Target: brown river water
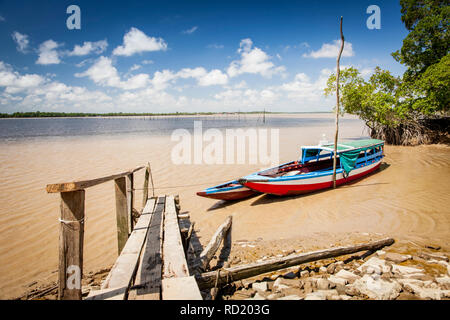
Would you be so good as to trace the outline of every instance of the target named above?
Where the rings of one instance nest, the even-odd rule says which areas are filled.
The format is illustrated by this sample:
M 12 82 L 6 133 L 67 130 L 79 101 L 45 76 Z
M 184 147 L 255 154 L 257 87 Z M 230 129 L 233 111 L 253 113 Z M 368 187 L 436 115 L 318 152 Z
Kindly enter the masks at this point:
M 229 204 L 196 196 L 195 191 L 256 171 L 265 166 L 251 164 L 219 165 L 192 164 L 174 165 L 171 160 L 171 151 L 176 142 L 171 142 L 170 133 L 155 135 L 129 135 L 125 134 L 7 140 L 0 140 L 0 298 L 5 299 L 21 295 L 32 282 L 42 283 L 56 280 L 58 252 L 59 210 L 59 194 L 46 194 L 46 184 L 97 178 L 151 163 L 157 195 L 166 194 L 179 194 L 181 199 L 181 212 L 188 212 L 195 223 L 200 242 L 205 245 L 211 236 L 228 215 L 233 215 L 232 240 L 254 240 L 260 238 L 266 240 L 318 238 L 354 232 L 385 234 L 400 239 L 408 239 L 416 242 L 431 241 L 445 245 L 450 243 L 450 147 L 443 145 L 411 147 L 386 146 L 384 162 L 380 171 L 355 183 L 331 190 L 295 197 L 281 198 L 270 196 L 260 196 Z M 84 269 L 87 272 L 110 266 L 117 256 L 115 208 L 113 181 L 86 190 L 86 207 Z M 324 133 L 330 140 L 333 136 L 334 124 L 331 114 L 284 116 L 330 120 L 311 126 L 298 128 L 280 127 L 279 161 L 284 162 L 298 159 L 300 145 L 317 144 Z M 341 124 L 340 139 L 368 137 L 362 121 L 356 120 Z M 144 174 L 142 170 L 135 175 L 136 188 L 141 189 Z M 135 208 L 141 209 L 142 190 L 136 190 Z

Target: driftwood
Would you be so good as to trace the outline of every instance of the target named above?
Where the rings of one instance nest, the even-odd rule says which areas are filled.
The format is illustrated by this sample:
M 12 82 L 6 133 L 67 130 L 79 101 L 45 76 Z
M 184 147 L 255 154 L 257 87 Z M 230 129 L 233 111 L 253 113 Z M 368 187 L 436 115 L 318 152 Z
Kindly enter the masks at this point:
M 259 263 L 255 263 L 228 268 L 223 268 L 220 273 L 216 271 L 200 274 L 195 277 L 199 286 L 200 290 L 212 288 L 216 286 L 222 286 L 228 283 L 260 275 L 266 273 L 318 260 L 331 258 L 339 256 L 351 254 L 366 250 L 375 251 L 394 243 L 394 239 L 390 238 L 358 245 L 322 250 L 306 253 L 294 254 L 286 257 L 267 260 Z
M 186 236 L 184 239 L 184 249 L 185 253 L 186 253 L 189 247 L 190 241 L 193 231 L 194 230 L 195 222 L 192 222 L 190 226 Z
M 208 244 L 202 252 L 199 257 L 199 267 L 204 271 L 208 267 L 209 263 L 220 246 L 221 243 L 231 226 L 232 222 L 232 216 L 229 216 L 224 223 L 220 225 L 218 229 Z

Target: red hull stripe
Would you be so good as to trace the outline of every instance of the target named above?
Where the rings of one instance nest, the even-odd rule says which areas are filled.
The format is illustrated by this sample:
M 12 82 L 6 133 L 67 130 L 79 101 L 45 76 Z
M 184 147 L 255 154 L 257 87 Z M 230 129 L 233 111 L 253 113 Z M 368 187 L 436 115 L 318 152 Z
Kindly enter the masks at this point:
M 327 182 L 311 184 L 299 184 L 297 185 L 293 184 L 287 185 L 264 183 L 266 184 L 261 183 L 249 182 L 245 183 L 245 186 L 254 190 L 265 193 L 277 195 L 290 195 L 301 194 L 315 191 L 332 187 L 334 182 L 330 181 Z M 343 178 L 336 181 L 336 185 L 341 185 L 360 178 L 371 173 L 379 168 L 380 164 L 379 164 L 367 171 L 348 177 L 347 179 Z

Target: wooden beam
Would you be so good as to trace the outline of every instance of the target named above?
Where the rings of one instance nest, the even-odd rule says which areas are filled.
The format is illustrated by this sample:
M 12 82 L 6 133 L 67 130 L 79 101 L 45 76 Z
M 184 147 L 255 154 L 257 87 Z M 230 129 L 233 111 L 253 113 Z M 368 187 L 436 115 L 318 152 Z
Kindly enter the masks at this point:
M 129 292 L 129 300 L 160 300 L 162 271 L 162 248 L 163 226 L 164 219 L 165 197 L 159 197 L 153 213 L 153 215 L 146 240 L 142 250 L 139 264 L 134 283 Z
M 152 213 L 147 214 L 142 214 L 139 219 L 133 231 L 125 245 L 120 255 L 116 261 L 102 286 L 101 290 L 112 288 L 120 289 L 120 288 L 124 289 L 123 297 L 126 298 L 126 294 L 134 276 L 136 271 L 142 247 L 144 243 L 152 217 Z M 151 198 L 148 207 L 149 209 L 156 201 Z
M 162 300 L 203 300 L 200 291 L 193 275 L 189 277 L 169 278 L 163 279 L 162 284 Z
M 59 287 L 58 296 L 60 300 L 81 300 L 82 296 L 81 287 L 81 283 L 83 268 L 83 252 L 84 230 L 85 204 L 85 190 L 66 193 L 61 193 L 61 202 L 60 206 L 61 214 L 60 222 L 59 253 Z
M 50 184 L 46 186 L 46 190 L 48 193 L 69 192 L 83 190 L 87 188 L 91 187 L 126 176 L 140 170 L 144 168 L 143 166 L 121 173 L 108 176 L 100 178 L 89 180 L 80 181 L 64 183 Z
M 218 286 L 222 286 L 232 281 L 236 281 L 274 271 L 287 268 L 314 261 L 321 260 L 368 250 L 375 251 L 394 243 L 394 239 L 388 238 L 378 241 L 357 245 L 316 251 L 307 253 L 295 254 L 281 258 L 274 258 L 261 262 L 221 269 L 219 274 L 215 271 L 201 274 L 196 276 L 196 278 L 198 285 L 201 290 L 215 287 L 217 281 Z
M 126 177 L 121 177 L 115 180 L 115 191 L 116 213 L 117 229 L 118 251 L 119 256 L 128 239 L 129 233 L 129 228 L 128 211 L 127 204 L 126 181 Z
M 185 277 L 189 276 L 189 272 L 187 263 L 182 243 L 175 204 L 174 196 L 167 196 L 166 200 L 165 209 L 164 234 L 163 251 L 163 259 L 164 263 L 163 274 L 163 278 L 181 277 Z
M 209 263 L 220 246 L 221 243 L 231 226 L 232 222 L 232 216 L 229 216 L 222 225 L 220 225 L 208 244 L 201 253 L 199 257 L 199 266 L 203 271 L 207 269 Z
M 142 204 L 143 208 L 146 204 L 148 199 L 148 190 L 149 178 L 150 168 L 147 164 L 144 178 L 143 189 L 143 197 L 142 201 L 144 202 Z
M 127 202 L 127 209 L 128 229 L 128 234 L 132 234 L 131 233 L 134 227 L 133 213 L 134 201 L 134 176 L 132 172 L 131 174 L 130 174 L 126 176 L 127 186 L 127 192 L 126 196 Z

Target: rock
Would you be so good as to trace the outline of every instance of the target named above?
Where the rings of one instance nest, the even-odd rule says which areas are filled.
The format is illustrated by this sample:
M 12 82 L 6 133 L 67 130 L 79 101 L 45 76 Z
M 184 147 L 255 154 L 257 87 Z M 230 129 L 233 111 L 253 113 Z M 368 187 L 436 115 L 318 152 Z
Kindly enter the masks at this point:
M 279 293 L 273 293 L 269 295 L 266 298 L 266 299 L 271 300 L 275 300 L 280 298 L 284 296 L 283 295 Z
M 306 294 L 314 292 L 313 291 L 313 286 L 311 282 L 310 281 L 306 281 L 304 285 L 303 290 L 304 290 Z
M 336 269 L 336 264 L 332 263 L 333 264 L 328 265 L 327 269 L 327 273 L 330 274 L 334 274 L 334 273 Z
M 392 272 L 395 274 L 405 277 L 405 276 L 418 275 L 424 275 L 424 270 L 416 268 L 404 266 L 397 265 L 393 265 L 392 268 Z
M 317 284 L 317 288 L 320 290 L 328 290 L 330 286 L 330 282 L 326 279 L 321 279 L 323 278 L 319 279 L 318 279 L 316 283 Z
M 376 254 L 379 256 L 385 255 L 386 253 L 386 252 L 382 250 L 378 250 L 377 252 L 376 250 Z
M 449 262 L 449 258 L 447 256 L 443 255 L 434 254 L 423 252 L 422 251 L 419 255 L 420 258 L 427 260 L 439 260 L 447 262 Z
M 303 271 L 301 271 L 300 274 L 300 278 L 305 278 L 309 277 L 309 271 L 305 270 Z
M 441 298 L 450 298 L 450 290 L 442 290 L 441 293 Z
M 412 259 L 412 256 L 410 255 L 403 255 L 396 253 L 389 252 L 388 254 L 387 252 L 384 258 L 389 261 L 391 261 L 395 263 L 399 263 Z
M 279 300 L 303 300 L 303 297 L 301 297 L 297 295 L 291 295 L 283 297 L 276 299 Z
M 282 283 L 283 278 L 279 278 L 274 282 L 273 287 L 273 291 L 276 292 L 280 292 L 284 289 L 288 289 L 290 287 Z
M 289 272 L 283 275 L 283 277 L 287 279 L 292 279 L 296 278 L 296 274 L 293 272 Z
M 331 275 L 328 279 L 328 281 L 332 283 L 337 286 L 338 285 L 346 286 L 344 285 L 346 285 L 348 281 L 345 279 L 341 277 L 336 277 L 338 276 Z
M 341 278 L 346 280 L 347 282 L 351 283 L 360 278 L 360 277 L 349 271 L 345 270 L 340 270 L 336 275 L 335 273 L 335 277 Z
M 252 284 L 252 288 L 258 292 L 264 292 L 268 291 L 268 286 L 267 282 L 256 282 Z
M 419 283 L 412 281 L 403 281 L 403 288 L 409 292 L 414 294 L 419 297 L 423 299 L 440 300 L 441 298 L 442 292 L 440 289 L 430 288 L 426 288 L 422 287 Z
M 450 289 L 450 277 L 446 276 L 442 277 L 439 277 L 435 279 L 436 281 L 443 289 L 448 290 Z
M 341 295 L 345 294 L 346 288 L 346 286 L 344 285 L 337 284 L 339 285 L 336 285 L 335 289 L 336 289 L 339 295 Z
M 334 295 L 330 297 L 329 300 L 342 300 L 340 296 L 341 295 Z
M 279 278 L 279 283 L 283 285 L 295 288 L 300 288 L 302 284 L 300 280 L 296 279 L 289 279 Z
M 327 268 L 323 266 L 319 268 L 319 273 L 322 274 L 326 274 L 327 272 Z
M 257 292 L 253 298 L 247 299 L 248 300 L 266 300 L 266 298 L 262 295 L 261 295 Z
M 336 290 L 321 290 L 307 294 L 304 300 L 324 300 L 329 299 L 333 296 L 337 296 L 338 294 Z
M 341 301 L 342 300 L 350 300 L 353 298 L 347 295 L 339 295 Z
M 357 268 L 357 270 L 363 273 L 370 274 L 375 273 L 380 275 L 383 273 L 392 271 L 390 266 L 386 264 L 385 260 L 380 259 L 375 257 L 372 257 L 366 262 L 364 264 Z
M 345 291 L 346 295 L 353 296 L 357 296 L 361 294 L 361 292 L 356 287 L 350 286 L 346 286 L 346 287 Z
M 376 275 L 375 278 L 367 274 L 361 278 L 357 280 L 353 283 L 353 287 L 357 288 L 361 293 L 367 295 L 369 298 L 377 300 L 392 300 L 397 298 L 402 288 L 402 287 L 397 281 L 389 282 L 381 279 L 379 275 Z
M 233 299 L 240 300 L 248 299 L 252 297 L 254 293 L 254 291 L 249 291 L 245 289 L 241 290 L 239 290 L 234 293 L 233 298 Z

